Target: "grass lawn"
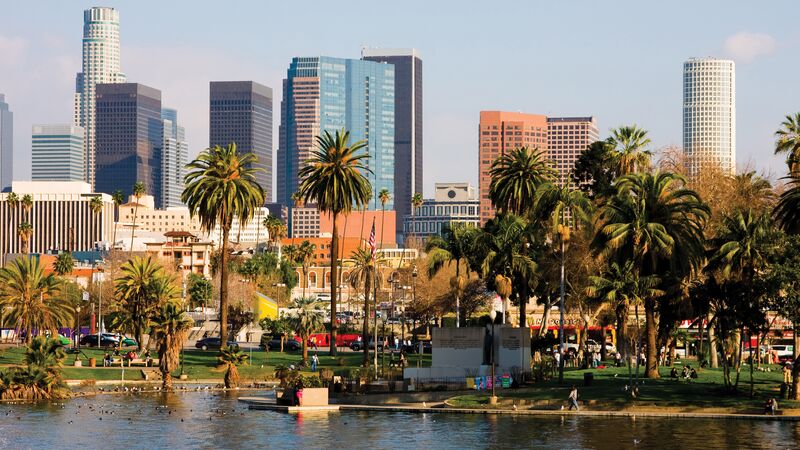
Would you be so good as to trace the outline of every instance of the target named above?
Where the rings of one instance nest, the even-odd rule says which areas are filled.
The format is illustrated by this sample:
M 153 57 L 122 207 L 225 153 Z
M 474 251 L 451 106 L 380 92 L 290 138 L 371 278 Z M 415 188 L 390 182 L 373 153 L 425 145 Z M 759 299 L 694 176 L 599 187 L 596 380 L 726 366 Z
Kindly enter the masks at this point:
M 588 402 L 591 409 L 622 409 L 630 407 L 673 407 L 688 411 L 710 408 L 724 408 L 737 410 L 750 409 L 760 410 L 768 397 L 779 398 L 782 379 L 780 366 L 769 366 L 772 372 L 754 372 L 754 398 L 750 398 L 749 367 L 743 365 L 740 378 L 738 395 L 729 393 L 724 390 L 722 369 L 702 369 L 698 371 L 698 379 L 690 381 L 669 379 L 670 368 L 660 368 L 661 380 L 641 379 L 638 398 L 630 401 L 624 388 L 629 382 L 627 368 L 615 368 L 580 370 L 574 369 L 565 371 L 565 380 L 562 386 L 558 384 L 557 378 L 518 390 L 498 389 L 496 393 L 500 400 L 498 407 L 509 407 L 512 403 L 531 404 L 537 401 L 537 406 L 549 405 L 556 407 L 565 404 L 571 385 L 577 385 L 579 392 L 580 400 Z M 452 398 L 448 401 L 454 406 L 470 408 L 488 408 L 488 392 L 482 392 Z M 779 400 L 780 408 L 800 408 L 800 402 Z M 585 372 L 593 372 L 594 378 L 591 386 L 584 386 L 583 378 Z
M 275 366 L 282 365 L 299 364 L 303 358 L 300 352 L 289 353 L 269 352 L 253 349 L 252 353 L 246 349 L 247 355 L 252 355 L 248 363 L 239 367 L 240 378 L 245 382 L 273 380 Z M 204 351 L 188 347 L 184 352 L 185 373 L 192 380 L 222 379 L 225 369 L 217 369 L 217 350 Z M 76 355 L 67 355 L 63 371 L 66 380 L 122 380 L 122 369 L 118 367 L 106 368 L 72 367 Z M 321 350 L 317 353 L 319 358 L 319 368 L 331 368 L 335 374 L 347 375 L 352 369 L 359 368 L 362 360 L 362 353 L 343 351 L 336 357 L 327 356 L 327 350 Z M 0 351 L 0 367 L 23 363 L 24 347 L 11 347 Z M 88 366 L 88 358 L 96 358 L 97 364 L 101 364 L 105 351 L 92 348 L 82 348 L 82 358 L 84 366 Z M 140 365 L 124 369 L 124 380 L 143 380 Z M 430 366 L 431 356 L 427 354 L 421 357 L 421 365 Z M 418 355 L 411 355 L 407 357 L 410 365 L 417 365 Z M 310 366 L 301 370 L 310 374 Z M 385 357 L 387 367 L 390 361 L 387 353 Z M 309 351 L 309 358 L 315 352 Z M 381 363 L 381 358 L 379 353 L 379 366 Z

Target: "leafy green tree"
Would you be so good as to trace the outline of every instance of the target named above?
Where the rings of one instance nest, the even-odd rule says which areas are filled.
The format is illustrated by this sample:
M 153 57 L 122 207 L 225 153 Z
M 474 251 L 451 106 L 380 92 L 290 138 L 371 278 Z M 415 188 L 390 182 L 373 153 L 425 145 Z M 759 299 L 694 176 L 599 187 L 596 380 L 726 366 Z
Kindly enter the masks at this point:
M 263 331 L 262 341 L 265 351 L 268 351 L 268 343 L 270 338 L 277 336 L 280 338 L 280 352 L 284 352 L 284 345 L 288 337 L 291 330 L 291 325 L 288 319 L 284 317 L 281 317 L 274 319 L 268 317 L 264 317 L 258 322 Z
M 213 286 L 211 282 L 204 277 L 193 273 L 188 275 L 187 292 L 189 295 L 191 306 L 208 305 L 211 303 Z
M 132 188 L 132 192 L 135 199 L 134 211 L 132 227 L 131 239 L 131 243 L 129 251 L 129 255 L 133 253 L 134 242 L 136 223 L 138 213 L 138 209 L 140 200 L 146 193 L 146 188 L 143 182 L 136 182 Z
M 183 312 L 179 304 L 171 301 L 162 305 L 152 319 L 152 331 L 159 357 L 159 368 L 162 374 L 163 388 L 170 391 L 173 386 L 172 374 L 177 368 L 179 364 L 180 351 L 189 331 L 193 325 L 193 320 Z
M 372 188 L 364 173 L 372 173 L 366 163 L 369 155 L 362 151 L 367 145 L 366 141 L 360 141 L 350 144 L 350 132 L 342 130 L 332 135 L 326 130 L 323 135 L 316 138 L 316 148 L 312 153 L 306 164 L 299 172 L 299 177 L 302 181 L 299 190 L 300 194 L 304 201 L 316 203 L 319 211 L 332 214 L 331 265 L 331 315 L 330 350 L 332 356 L 336 356 L 336 336 L 338 327 L 336 323 L 339 256 L 338 220 L 340 215 L 350 213 L 354 207 L 359 208 L 368 202 Z
M 686 275 L 699 268 L 704 256 L 703 229 L 710 210 L 694 191 L 686 188 L 683 177 L 670 173 L 634 173 L 619 178 L 616 183 L 617 194 L 601 207 L 596 234 L 592 244 L 595 254 L 602 256 L 608 261 L 624 262 L 628 260 L 632 261 L 635 273 L 639 277 L 669 272 L 678 276 Z M 657 315 L 657 302 L 655 297 L 644 298 L 647 339 L 647 378 L 658 378 Z
M 800 234 L 800 177 L 789 175 L 788 189 L 781 194 L 779 201 L 774 210 L 773 215 L 781 229 L 791 234 Z
M 615 153 L 614 158 L 616 162 L 616 173 L 619 175 L 625 175 L 650 169 L 652 153 L 645 148 L 652 142 L 647 136 L 647 131 L 635 125 L 630 126 L 622 126 L 616 129 L 612 130 L 611 135 L 608 140 L 609 145 L 614 149 Z
M 237 366 L 245 363 L 249 358 L 249 356 L 241 350 L 242 349 L 238 346 L 226 346 L 221 348 L 218 357 L 218 361 L 220 365 L 224 365 L 226 369 L 224 377 L 224 384 L 227 389 L 237 388 L 239 383 L 239 376 Z
M 590 199 L 606 198 L 615 192 L 613 185 L 617 168 L 615 154 L 612 145 L 605 139 L 604 141 L 596 141 L 591 144 L 579 155 L 571 172 L 571 177 L 576 186 L 583 191 Z
M 775 154 L 787 154 L 786 161 L 791 176 L 795 176 L 800 175 L 800 112 L 793 115 L 787 115 L 781 124 L 781 128 L 775 132 L 776 139 L 775 150 Z
M 205 232 L 211 233 L 218 225 L 221 231 L 220 296 L 220 341 L 226 346 L 228 335 L 228 278 L 229 240 L 233 219 L 237 218 L 240 226 L 245 226 L 252 218 L 256 210 L 265 203 L 265 195 L 263 189 L 256 180 L 258 158 L 252 153 L 238 154 L 235 143 L 225 147 L 215 146 L 204 151 L 191 163 L 187 166 L 190 171 L 185 178 L 185 187 L 181 200 L 188 206 L 192 217 L 199 217 L 201 226 Z
M 434 277 L 443 267 L 455 264 L 455 276 L 451 281 L 451 286 L 456 304 L 456 327 L 460 326 L 462 320 L 460 304 L 460 298 L 469 276 L 468 254 L 474 250 L 478 229 L 462 223 L 454 223 L 444 226 L 440 235 L 435 235 L 427 242 L 425 250 L 428 255 L 428 270 L 430 278 Z M 466 274 L 466 278 L 462 277 L 461 273 L 462 261 Z
M 54 263 L 54 270 L 56 274 L 60 276 L 64 276 L 72 272 L 75 265 L 75 261 L 70 252 L 62 252 L 58 254 Z
M 11 323 L 16 329 L 25 331 L 27 344 L 31 345 L 33 330 L 43 331 L 48 329 L 55 336 L 59 326 L 69 326 L 73 313 L 71 305 L 60 300 L 59 296 L 61 285 L 53 274 L 45 275 L 43 269 L 36 259 L 26 257 L 20 257 L 14 259 L 0 269 L 0 311 L 3 311 L 3 320 Z
M 792 322 L 794 342 L 794 361 L 800 361 L 800 236 L 790 235 L 781 241 L 766 277 L 767 283 L 772 286 L 773 292 L 771 309 Z M 793 364 L 792 369 L 792 387 L 790 392 L 792 400 L 800 400 L 800 364 Z
M 320 330 L 324 329 L 324 318 L 322 310 L 316 304 L 316 299 L 308 297 L 302 297 L 295 300 L 291 306 L 298 311 L 289 317 L 290 324 L 297 336 L 301 338 L 302 342 L 303 365 L 306 365 L 308 360 L 308 340 L 311 334 Z
M 164 272 L 163 268 L 149 256 L 145 257 L 136 256 L 125 263 L 121 268 L 121 277 L 115 280 L 115 293 L 117 301 L 116 311 L 124 316 L 117 321 L 119 325 L 126 322 L 129 324 L 135 335 L 139 352 L 143 349 L 143 336 L 155 311 L 160 308 L 162 299 L 173 297 L 174 293 L 169 286 L 170 280 Z

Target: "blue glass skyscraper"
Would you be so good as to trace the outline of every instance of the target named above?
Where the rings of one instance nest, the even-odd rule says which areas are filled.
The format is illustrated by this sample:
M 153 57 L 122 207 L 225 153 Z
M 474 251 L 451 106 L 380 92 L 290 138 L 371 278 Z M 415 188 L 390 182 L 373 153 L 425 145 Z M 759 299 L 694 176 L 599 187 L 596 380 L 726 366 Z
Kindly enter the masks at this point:
M 390 64 L 368 61 L 327 57 L 293 57 L 284 81 L 278 156 L 278 202 L 290 205 L 292 194 L 296 192 L 301 181 L 298 177 L 298 172 L 313 151 L 316 137 L 325 131 L 334 132 L 343 128 L 351 132 L 351 143 L 362 140 L 367 141 L 368 165 L 372 173 L 367 174 L 373 186 L 373 198 L 369 207 L 376 209 L 380 207 L 377 193 L 384 188 L 390 191 L 391 199 L 385 208 L 393 210 L 395 193 L 394 170 L 395 99 L 394 66 Z

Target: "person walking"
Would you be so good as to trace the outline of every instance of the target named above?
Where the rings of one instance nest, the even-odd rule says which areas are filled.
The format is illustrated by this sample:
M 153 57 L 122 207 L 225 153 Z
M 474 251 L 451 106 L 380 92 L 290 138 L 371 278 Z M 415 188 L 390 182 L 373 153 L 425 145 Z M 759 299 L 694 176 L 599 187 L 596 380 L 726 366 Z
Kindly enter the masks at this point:
M 312 355 L 311 362 L 311 368 L 312 372 L 316 372 L 319 360 L 319 359 L 316 353 Z
M 577 402 L 578 397 L 578 393 L 577 386 L 573 385 L 568 397 L 569 401 L 569 410 L 572 410 L 574 406 L 576 411 L 579 411 L 579 406 Z

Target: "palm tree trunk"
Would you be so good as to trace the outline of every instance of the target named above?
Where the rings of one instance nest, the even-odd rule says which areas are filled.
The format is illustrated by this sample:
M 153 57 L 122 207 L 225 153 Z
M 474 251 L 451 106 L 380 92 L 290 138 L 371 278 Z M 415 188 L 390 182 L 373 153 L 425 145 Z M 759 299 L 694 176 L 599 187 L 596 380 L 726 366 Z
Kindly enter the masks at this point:
M 305 263 L 302 264 L 303 279 L 302 288 L 303 286 L 302 294 L 305 299 L 306 296 L 306 290 L 308 282 L 308 276 L 307 271 L 308 269 Z
M 655 379 L 660 378 L 658 367 L 657 328 L 655 313 L 655 300 L 649 299 L 645 304 L 647 343 L 647 358 L 646 377 L 648 378 Z
M 336 322 L 337 306 L 338 274 L 338 248 L 339 242 L 337 220 L 338 213 L 335 210 L 332 214 L 332 221 L 333 225 L 332 229 L 331 260 L 331 322 L 330 329 L 330 356 L 336 356 L 337 352 L 336 341 L 337 329 L 338 327 Z
M 131 255 L 132 254 L 134 241 L 135 231 L 136 222 L 138 211 L 138 199 L 137 197 L 137 202 L 134 209 L 134 213 L 133 220 L 131 238 L 131 245 L 129 251 L 129 255 Z
M 791 398 L 794 400 L 800 400 L 800 364 L 796 363 L 792 365 L 792 377 Z M 800 336 L 797 335 L 800 330 L 793 322 L 793 346 L 794 356 L 793 361 L 797 361 L 800 360 Z
M 365 219 L 366 213 L 365 215 L 366 209 L 366 205 L 362 207 L 361 220 L 361 228 L 359 238 L 359 249 L 363 248 L 364 226 Z
M 369 350 L 368 346 L 369 336 L 369 316 L 370 312 L 369 305 L 370 300 L 369 295 L 371 289 L 372 279 L 372 275 L 368 269 L 365 274 L 365 284 L 364 317 L 362 331 L 363 356 L 362 363 L 363 367 L 368 367 L 369 361 Z
M 718 368 L 719 366 L 717 345 L 716 332 L 714 327 L 712 323 L 713 318 L 711 312 L 707 316 L 707 321 L 706 326 L 708 338 L 709 364 L 710 368 Z
M 553 304 L 550 299 L 546 299 L 544 305 L 544 310 L 543 310 L 541 322 L 537 335 L 540 338 L 545 336 L 548 330 L 547 322 L 549 321 L 550 311 Z
M 302 350 L 302 360 L 303 366 L 307 365 L 308 357 L 308 345 L 307 340 L 308 342 L 308 337 L 303 337 Z
M 228 244 L 230 228 L 228 224 L 222 224 L 222 250 L 220 269 L 220 300 L 219 304 L 220 312 L 220 344 L 222 348 L 227 347 L 228 337 L 228 252 Z
M 163 390 L 167 391 L 172 390 L 173 386 L 173 380 L 171 374 L 168 370 L 162 370 L 163 386 Z

